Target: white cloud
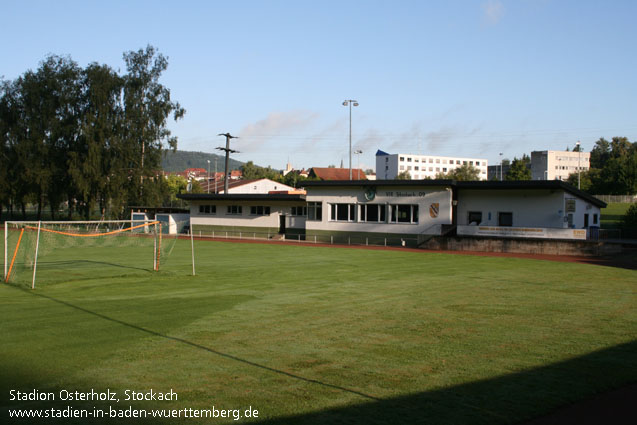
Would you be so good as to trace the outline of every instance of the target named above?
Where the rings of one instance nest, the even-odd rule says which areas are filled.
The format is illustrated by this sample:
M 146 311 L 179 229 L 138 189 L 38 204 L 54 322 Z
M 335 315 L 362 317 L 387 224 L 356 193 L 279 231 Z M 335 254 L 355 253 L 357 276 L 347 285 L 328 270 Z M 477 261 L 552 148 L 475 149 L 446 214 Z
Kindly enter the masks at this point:
M 319 115 L 310 111 L 296 110 L 298 111 L 280 112 L 272 112 L 264 119 L 257 121 L 256 123 L 245 126 L 240 132 L 240 136 L 246 137 L 257 136 L 255 137 L 271 136 L 275 136 L 289 130 L 304 128 L 313 122 Z
M 487 2 L 482 4 L 483 14 L 485 20 L 488 24 L 493 25 L 497 24 L 502 18 L 504 11 L 503 3 L 498 0 L 488 0 Z

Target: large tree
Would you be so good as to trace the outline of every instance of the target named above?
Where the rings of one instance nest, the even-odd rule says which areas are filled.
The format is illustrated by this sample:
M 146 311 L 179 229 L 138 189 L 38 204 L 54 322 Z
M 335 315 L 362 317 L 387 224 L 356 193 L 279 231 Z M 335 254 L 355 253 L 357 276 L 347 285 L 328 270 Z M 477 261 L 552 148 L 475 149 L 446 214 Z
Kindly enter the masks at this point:
M 82 213 L 87 219 L 98 204 L 102 215 L 122 215 L 125 205 L 160 205 L 169 189 L 161 174 L 161 159 L 164 148 L 176 148 L 177 141 L 166 127 L 169 117 L 182 118 L 185 110 L 170 98 L 170 91 L 158 81 L 167 66 L 167 59 L 149 47 L 124 54 L 128 72 L 121 76 L 108 66 L 94 63 L 82 69 L 68 57 L 48 56 L 35 71 L 29 70 L 13 81 L 0 81 L 0 215 L 5 206 L 12 215 L 15 207 L 21 207 L 24 217 L 26 203 L 37 205 L 39 219 L 45 204 L 49 204 L 53 217 L 62 201 L 68 201 L 70 217 L 76 204 L 82 209 Z
M 183 118 L 185 111 L 178 103 L 171 100 L 170 90 L 159 82 L 160 75 L 167 69 L 168 60 L 151 46 L 123 54 L 128 73 L 124 76 L 124 124 L 123 135 L 128 145 L 124 155 L 131 169 L 130 178 L 129 197 L 142 204 L 157 203 L 158 189 L 164 180 L 156 178 L 161 166 L 162 151 L 166 148 L 177 149 L 177 140 L 167 127 L 167 120 L 172 115 L 175 120 Z
M 531 180 L 530 158 L 525 153 L 522 158 L 519 159 L 515 157 L 510 166 L 505 176 L 505 180 L 510 181 Z

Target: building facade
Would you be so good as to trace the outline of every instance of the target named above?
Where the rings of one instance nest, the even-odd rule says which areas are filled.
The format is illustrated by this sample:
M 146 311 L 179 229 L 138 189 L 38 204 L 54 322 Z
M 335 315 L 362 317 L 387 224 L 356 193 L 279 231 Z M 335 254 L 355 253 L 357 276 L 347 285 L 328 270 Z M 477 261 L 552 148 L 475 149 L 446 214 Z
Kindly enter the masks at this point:
M 607 204 L 561 181 L 458 182 L 450 180 L 384 180 L 378 181 L 361 180 L 357 181 L 305 181 L 306 195 L 298 194 L 185 194 L 178 197 L 190 201 L 191 226 L 195 234 L 224 236 L 267 237 L 276 234 L 288 237 L 320 242 L 418 245 L 430 237 L 456 231 L 458 235 L 525 238 L 568 239 L 586 239 L 590 229 L 599 227 L 600 210 Z
M 589 170 L 590 168 L 590 152 L 564 151 L 533 151 L 531 154 L 531 164 L 532 180 L 559 180 L 566 181 L 571 174 Z
M 434 179 L 441 173 L 445 174 L 450 172 L 463 165 L 467 164 L 476 168 L 480 171 L 479 180 L 487 180 L 488 161 L 486 159 L 459 157 L 447 157 L 427 155 L 403 154 L 389 154 L 379 150 L 376 154 L 376 175 L 378 180 L 388 180 L 395 179 L 397 175 L 404 172 L 408 172 L 412 180 L 430 179 Z

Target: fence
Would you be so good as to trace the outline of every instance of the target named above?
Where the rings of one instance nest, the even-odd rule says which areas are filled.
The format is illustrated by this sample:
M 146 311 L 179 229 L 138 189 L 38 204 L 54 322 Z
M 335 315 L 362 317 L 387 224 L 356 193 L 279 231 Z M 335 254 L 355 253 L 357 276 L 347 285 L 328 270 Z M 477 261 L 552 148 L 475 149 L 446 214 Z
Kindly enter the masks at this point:
M 596 198 L 604 202 L 609 203 L 637 203 L 637 195 L 592 195 Z
M 417 247 L 419 243 L 419 239 L 416 234 L 412 237 L 396 237 L 372 235 L 366 236 L 339 234 L 328 235 L 324 234 L 305 234 L 293 233 L 281 234 L 273 232 L 259 232 L 228 230 L 216 230 L 207 231 L 195 230 L 193 234 L 196 237 L 205 238 L 249 240 L 272 241 L 283 240 L 293 242 L 308 244 L 354 245 L 373 246 L 392 246 Z

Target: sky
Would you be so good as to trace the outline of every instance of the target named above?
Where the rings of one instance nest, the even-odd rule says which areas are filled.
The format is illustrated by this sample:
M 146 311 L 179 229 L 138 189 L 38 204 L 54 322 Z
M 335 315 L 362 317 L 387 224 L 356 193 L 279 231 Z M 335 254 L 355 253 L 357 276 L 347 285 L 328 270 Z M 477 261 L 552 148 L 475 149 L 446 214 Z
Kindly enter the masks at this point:
M 360 104 L 351 110 L 352 150 L 363 154 L 353 155 L 352 166 L 375 169 L 375 151 L 483 158 L 494 164 L 538 150 L 566 150 L 580 141 L 584 150 L 589 152 L 600 137 L 623 136 L 637 140 L 637 1 L 543 0 L 352 1 L 348 0 L 179 1 L 52 1 L 4 0 L 1 5 L 0 78 L 13 79 L 34 68 L 50 54 L 69 56 L 81 66 L 97 61 L 125 73 L 123 53 L 154 45 L 170 62 L 160 82 L 171 90 L 171 98 L 187 110 L 183 119 L 168 125 L 182 150 L 216 153 L 226 140 L 216 134 L 229 132 L 236 137 L 230 146 L 240 152 L 232 158 L 282 170 L 289 161 L 295 169 L 343 164 L 348 168 L 350 111 L 342 102 L 351 98 Z

